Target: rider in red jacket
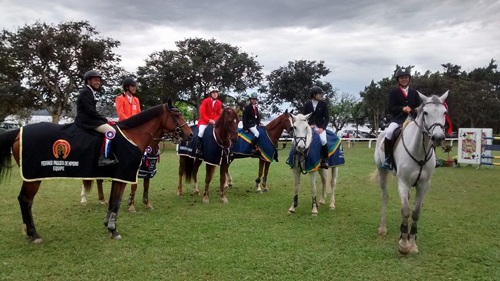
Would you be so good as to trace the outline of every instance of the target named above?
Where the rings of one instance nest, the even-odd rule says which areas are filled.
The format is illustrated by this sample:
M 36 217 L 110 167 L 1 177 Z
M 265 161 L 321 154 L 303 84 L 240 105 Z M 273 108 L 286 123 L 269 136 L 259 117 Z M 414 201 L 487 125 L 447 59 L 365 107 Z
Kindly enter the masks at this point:
M 206 127 L 210 124 L 214 125 L 221 113 L 222 109 L 222 103 L 218 99 L 219 91 L 217 87 L 211 86 L 208 91 L 209 97 L 205 98 L 202 103 L 200 107 L 200 117 L 198 121 L 199 132 L 198 133 L 197 146 L 196 155 L 201 158 L 203 154 L 202 151 L 202 140 Z

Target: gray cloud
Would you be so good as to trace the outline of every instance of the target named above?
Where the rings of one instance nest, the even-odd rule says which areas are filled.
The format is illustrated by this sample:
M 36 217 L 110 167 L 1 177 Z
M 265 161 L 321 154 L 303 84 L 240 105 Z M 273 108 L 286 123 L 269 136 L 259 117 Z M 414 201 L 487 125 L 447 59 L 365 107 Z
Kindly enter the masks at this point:
M 441 70 L 441 64 L 449 62 L 462 65 L 465 70 L 488 64 L 491 58 L 498 59 L 500 55 L 500 18 L 500 1 L 463 1 L 459 0 L 437 1 L 371 1 L 367 0 L 353 1 L 302 0 L 270 1 L 259 0 L 249 1 L 162 1 L 156 0 L 136 1 L 126 0 L 90 1 L 56 0 L 48 4 L 44 1 L 19 1 L 7 0 L 0 22 L 1 27 L 11 29 L 40 20 L 50 23 L 73 20 L 87 20 L 99 30 L 102 36 L 115 38 L 123 43 L 117 51 L 122 55 L 123 64 L 130 72 L 135 70 L 151 52 L 175 48 L 174 42 L 191 37 L 213 38 L 240 47 L 244 51 L 256 55 L 267 73 L 291 60 L 303 59 L 312 60 L 324 60 L 332 72 L 327 78 L 333 85 L 343 91 L 357 95 L 372 79 L 376 81 L 391 74 L 395 65 L 415 65 L 419 72 Z

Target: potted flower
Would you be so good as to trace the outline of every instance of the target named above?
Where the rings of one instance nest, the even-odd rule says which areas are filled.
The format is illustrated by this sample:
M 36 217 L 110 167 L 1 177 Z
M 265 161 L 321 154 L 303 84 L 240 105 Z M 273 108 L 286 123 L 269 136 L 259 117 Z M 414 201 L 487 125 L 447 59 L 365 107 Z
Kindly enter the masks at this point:
M 452 150 L 453 146 L 449 145 L 450 144 L 446 144 L 442 146 L 442 151 L 446 153 L 447 153 L 448 157 L 447 158 L 447 166 L 449 167 L 453 167 L 454 163 L 454 160 L 450 157 L 450 153 Z

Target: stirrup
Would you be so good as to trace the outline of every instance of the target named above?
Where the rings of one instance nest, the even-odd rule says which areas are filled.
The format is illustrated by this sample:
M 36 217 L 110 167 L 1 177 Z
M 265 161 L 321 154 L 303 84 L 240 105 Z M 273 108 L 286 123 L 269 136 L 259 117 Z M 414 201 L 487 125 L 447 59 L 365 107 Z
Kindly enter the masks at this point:
M 393 166 L 391 161 L 388 156 L 384 161 L 381 166 L 384 169 L 389 170 L 389 171 L 393 169 Z

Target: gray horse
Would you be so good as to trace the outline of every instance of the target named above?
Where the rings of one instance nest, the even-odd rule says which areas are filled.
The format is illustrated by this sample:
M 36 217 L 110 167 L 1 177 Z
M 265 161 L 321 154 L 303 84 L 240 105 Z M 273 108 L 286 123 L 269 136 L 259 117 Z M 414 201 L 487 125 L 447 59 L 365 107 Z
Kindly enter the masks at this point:
M 402 204 L 402 222 L 400 228 L 400 239 L 398 245 L 399 252 L 403 254 L 418 253 L 418 248 L 416 244 L 417 224 L 423 200 L 430 186 L 431 178 L 435 169 L 435 147 L 440 145 L 445 138 L 444 127 L 447 110 L 444 103 L 448 95 L 448 91 L 440 97 L 434 96 L 428 98 L 419 92 L 422 103 L 418 109 L 416 119 L 408 123 L 402 132 L 399 140 L 394 147 L 394 161 L 397 166 L 393 171 L 387 171 L 381 167 L 385 157 L 384 151 L 382 151 L 385 132 L 381 133 L 378 138 L 374 157 L 377 168 L 373 176 L 378 176 L 378 180 L 382 193 L 382 212 L 379 230 L 379 234 L 385 236 L 387 231 L 386 226 L 386 206 L 388 201 L 387 182 L 389 172 L 397 177 L 399 194 Z M 409 199 L 410 189 L 414 185 L 416 189 L 416 195 L 413 212 L 411 214 L 412 220 L 411 229 L 408 234 L 410 211 Z

